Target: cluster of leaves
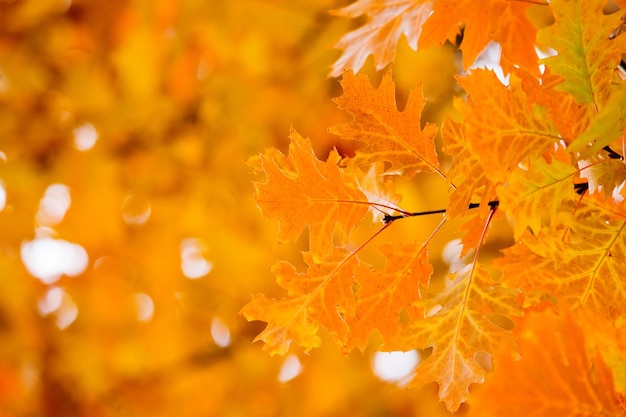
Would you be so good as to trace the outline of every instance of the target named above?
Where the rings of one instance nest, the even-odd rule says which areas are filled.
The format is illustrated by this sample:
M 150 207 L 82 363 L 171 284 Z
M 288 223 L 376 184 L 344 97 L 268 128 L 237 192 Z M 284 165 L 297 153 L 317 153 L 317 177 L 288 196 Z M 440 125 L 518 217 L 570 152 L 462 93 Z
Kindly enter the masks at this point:
M 320 327 L 344 350 L 375 348 L 390 351 L 417 349 L 424 353 L 411 385 L 439 384 L 439 398 L 454 412 L 469 398 L 470 412 L 476 415 L 623 415 L 626 390 L 626 279 L 626 85 L 617 68 L 626 49 L 623 2 L 608 4 L 603 0 L 471 1 L 426 0 L 382 1 L 360 0 L 336 13 L 350 17 L 367 16 L 367 22 L 341 39 L 338 46 L 344 50 L 331 73 L 342 76 L 343 93 L 334 102 L 354 119 L 331 128 L 329 132 L 361 145 L 352 156 L 332 151 L 326 160 L 317 159 L 308 141 L 293 130 L 287 156 L 272 148 L 249 162 L 256 173 L 265 173 L 266 181 L 256 182 L 256 200 L 265 218 L 279 221 L 279 240 L 294 243 L 308 229 L 308 250 L 303 253 L 304 271 L 284 261 L 271 268 L 287 295 L 280 300 L 258 294 L 241 310 L 248 320 L 261 320 L 268 324 L 258 336 L 269 354 L 286 355 L 293 341 L 306 352 L 321 345 Z M 465 74 L 457 79 L 466 97 L 457 99 L 440 127 L 420 120 L 425 102 L 420 82 L 410 92 L 403 110 L 398 111 L 392 74 L 388 70 L 376 88 L 360 68 L 371 54 L 377 70 L 393 62 L 396 43 L 404 36 L 415 49 L 459 41 Z M 450 198 L 442 220 L 422 242 L 374 243 L 393 228 L 401 228 L 426 214 L 398 204 L 420 190 L 398 185 L 419 175 L 436 174 Z M 435 271 L 427 253 L 440 232 L 450 222 L 460 223 L 460 254 L 444 272 L 443 284 L 434 286 Z M 494 260 L 480 254 L 497 219 L 512 223 L 513 242 Z M 490 41 L 501 44 L 501 66 L 508 75 L 504 81 L 488 70 L 468 68 Z M 353 237 L 373 223 L 373 233 L 359 241 Z M 469 386 L 487 380 L 485 385 L 470 397 Z M 538 61 L 536 50 L 551 55 Z

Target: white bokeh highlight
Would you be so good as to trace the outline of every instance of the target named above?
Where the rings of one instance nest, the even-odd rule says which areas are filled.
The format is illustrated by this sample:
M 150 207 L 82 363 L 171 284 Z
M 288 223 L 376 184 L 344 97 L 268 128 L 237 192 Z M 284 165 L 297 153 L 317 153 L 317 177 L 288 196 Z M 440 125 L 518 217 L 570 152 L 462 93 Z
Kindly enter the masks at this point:
M 20 252 L 22 261 L 30 274 L 45 284 L 54 284 L 62 275 L 73 276 L 79 275 L 86 269 L 89 260 L 87 252 L 81 245 L 60 239 L 45 236 L 43 237 L 38 237 L 31 241 L 27 241 L 22 243 Z
M 136 310 L 136 317 L 138 321 L 143 322 L 148 322 L 152 320 L 154 313 L 154 309 L 155 307 L 154 302 L 150 296 L 144 293 L 135 293 L 134 298 Z
M 229 327 L 225 324 L 223 320 L 218 317 L 214 317 L 212 320 L 210 329 L 211 335 L 216 345 L 220 347 L 224 348 L 230 345 L 231 341 L 231 335 Z
M 77 150 L 82 151 L 87 151 L 91 149 L 96 143 L 99 137 L 99 135 L 96 129 L 93 124 L 87 122 L 77 127 L 73 130 L 74 144 Z
M 294 354 L 288 354 L 285 358 L 281 366 L 278 377 L 278 382 L 285 383 L 297 377 L 301 373 L 302 369 L 302 365 L 298 357 Z
M 419 362 L 419 357 L 416 350 L 404 352 L 400 351 L 384 352 L 375 352 L 372 359 L 372 369 L 375 375 L 380 379 L 384 381 L 394 383 L 400 386 L 404 386 L 409 383 Z
M 51 184 L 46 189 L 43 196 L 40 201 L 38 210 L 36 216 L 37 223 L 42 226 L 54 226 L 62 221 L 71 204 L 70 188 L 63 184 Z
M 125 223 L 129 225 L 139 226 L 145 224 L 151 216 L 152 212 L 152 207 L 149 201 L 146 199 L 131 193 L 132 194 L 127 195 L 122 204 L 122 216 Z
M 52 286 L 54 287 L 49 288 L 45 295 L 39 300 L 37 305 L 39 314 L 43 317 L 53 315 L 55 319 L 55 323 L 59 329 L 63 330 L 67 328 L 75 321 L 78 316 L 78 309 L 71 296 L 60 287 Z
M 180 245 L 181 267 L 183 274 L 190 279 L 196 279 L 201 278 L 209 274 L 213 267 L 213 264 L 204 257 L 204 253 L 207 251 L 207 247 L 204 241 L 198 238 L 189 238 L 183 240 Z
M 4 210 L 5 206 L 6 208 L 7 195 L 5 186 L 3 181 L 1 179 L 0 182 L 0 211 Z

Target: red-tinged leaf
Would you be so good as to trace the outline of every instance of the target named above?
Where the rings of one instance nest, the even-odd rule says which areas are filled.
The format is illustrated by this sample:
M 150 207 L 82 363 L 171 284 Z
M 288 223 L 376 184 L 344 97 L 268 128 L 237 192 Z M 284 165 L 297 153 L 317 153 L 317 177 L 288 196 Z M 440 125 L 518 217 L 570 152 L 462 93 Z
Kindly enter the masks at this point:
M 506 1 L 506 8 L 498 20 L 498 26 L 497 30 L 494 34 L 494 40 L 500 44 L 502 49 L 502 58 L 500 63 L 504 70 L 504 73 L 508 73 L 518 66 L 524 69 L 534 75 L 539 75 L 538 57 L 535 48 L 535 35 L 537 31 L 537 27 L 529 20 L 528 16 L 530 7 L 541 5 L 547 5 L 547 2 L 539 0 L 535 3 L 510 1 Z
M 591 110 L 589 105 L 581 104 L 577 103 L 574 97 L 566 93 L 557 90 L 563 79 L 559 76 L 552 73 L 549 67 L 546 67 L 540 79 L 540 84 L 537 77 L 523 71 L 514 71 L 521 79 L 522 84 L 521 87 L 526 94 L 528 108 L 535 104 L 545 107 L 548 110 L 550 117 L 554 122 L 562 139 L 566 143 L 570 143 L 588 127 L 591 120 L 595 115 L 595 112 Z
M 367 212 L 368 206 L 367 199 L 359 190 L 354 179 L 342 171 L 337 165 L 341 158 L 334 150 L 325 162 L 319 160 L 315 157 L 309 141 L 292 130 L 288 157 L 284 157 L 274 150 L 268 150 L 257 163 L 257 169 L 265 172 L 268 181 L 264 183 L 255 183 L 257 203 L 266 218 L 278 220 L 280 228 L 279 237 L 282 241 L 296 241 L 305 228 L 309 227 L 309 249 L 314 259 L 318 260 L 331 252 L 335 229 L 339 224 L 346 234 L 360 222 Z
M 353 115 L 354 121 L 329 128 L 330 132 L 339 135 L 342 139 L 355 140 L 365 143 L 364 147 L 358 150 L 356 156 L 347 162 L 351 164 L 366 165 L 381 161 L 389 162 L 389 171 L 400 170 L 405 176 L 412 176 L 419 171 L 439 172 L 439 165 L 434 143 L 437 128 L 431 124 L 427 124 L 422 131 L 420 124 L 421 113 L 424 106 L 424 100 L 420 85 L 410 93 L 405 109 L 401 112 L 397 111 L 395 99 L 395 89 L 391 72 L 386 72 L 377 90 L 372 87 L 366 75 L 362 72 L 355 75 L 346 70 L 342 81 L 343 95 L 335 99 L 338 106 Z

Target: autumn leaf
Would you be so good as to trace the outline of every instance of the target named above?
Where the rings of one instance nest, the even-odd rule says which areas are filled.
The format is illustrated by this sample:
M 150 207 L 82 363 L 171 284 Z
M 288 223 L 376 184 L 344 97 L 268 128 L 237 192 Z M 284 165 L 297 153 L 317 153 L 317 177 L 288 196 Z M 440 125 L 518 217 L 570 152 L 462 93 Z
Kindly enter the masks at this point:
M 582 158 L 587 158 L 620 138 L 624 141 L 626 126 L 626 111 L 623 103 L 626 102 L 626 84 L 622 84 L 619 89 L 613 91 L 607 100 L 606 104 L 600 111 L 597 117 L 595 117 L 584 132 L 573 141 L 568 148 L 572 152 L 580 151 Z
M 254 341 L 262 340 L 265 342 L 264 349 L 271 355 L 277 354 L 285 355 L 288 351 L 293 340 L 306 351 L 320 346 L 321 341 L 317 333 L 319 326 L 315 321 L 307 320 L 307 311 L 302 305 L 306 303 L 306 299 L 276 300 L 270 299 L 261 294 L 257 294 L 253 297 L 251 302 L 240 311 L 248 320 L 262 320 L 268 323 L 267 327 L 257 335 Z
M 468 68 L 473 64 L 479 54 L 491 40 L 499 22 L 506 8 L 506 2 L 500 0 L 483 2 L 473 1 L 460 2 L 447 0 L 438 0 L 432 15 L 424 25 L 423 34 L 419 43 L 420 48 L 425 48 L 434 45 L 440 45 L 448 39 L 454 40 L 460 32 L 460 28 L 463 27 L 463 39 L 460 47 L 463 52 L 463 67 Z
M 558 87 L 562 83 L 563 79 L 559 76 L 552 73 L 550 67 L 545 67 L 539 83 L 537 77 L 524 71 L 514 71 L 521 79 L 521 88 L 525 93 L 527 100 L 528 106 L 531 107 L 535 104 L 544 107 L 548 110 L 550 119 L 554 122 L 560 135 L 562 140 L 567 144 L 571 143 L 576 137 L 586 130 L 595 114 L 589 111 L 588 105 L 579 104 L 570 94 L 558 91 Z
M 292 341 L 298 344 L 306 351 L 319 346 L 320 338 L 316 334 L 320 324 L 332 332 L 340 343 L 345 343 L 348 329 L 344 317 L 354 317 L 355 299 L 353 289 L 354 277 L 360 275 L 358 259 L 347 250 L 335 249 L 335 251 L 321 263 L 316 263 L 311 253 L 304 253 L 304 259 L 309 269 L 304 273 L 298 273 L 292 265 L 284 262 L 279 263 L 272 268 L 279 284 L 288 291 L 288 297 L 280 300 L 273 300 L 258 294 L 240 312 L 249 320 L 260 320 L 268 323 L 266 329 L 255 338 L 265 342 L 264 349 L 270 354 L 286 354 Z
M 528 106 L 526 96 L 519 78 L 512 74 L 508 88 L 498 81 L 493 71 L 477 70 L 459 81 L 469 94 L 468 103 L 462 109 L 464 117 L 464 136 L 470 145 L 487 177 L 496 182 L 504 183 L 512 170 L 521 162 L 525 162 L 526 158 L 533 159 L 541 155 L 550 145 L 559 140 L 558 132 L 555 125 L 548 116 L 546 110 L 539 106 Z
M 251 162 L 256 171 L 266 173 L 267 183 L 257 184 L 257 201 L 265 217 L 279 221 L 281 240 L 294 241 L 309 227 L 309 251 L 305 256 L 305 273 L 285 261 L 273 269 L 279 285 L 288 291 L 280 301 L 257 296 L 242 311 L 247 319 L 268 323 L 258 338 L 270 354 L 286 354 L 292 341 L 307 351 L 321 344 L 318 331 L 323 327 L 344 354 L 355 347 L 366 353 L 374 340 L 386 351 L 420 351 L 425 357 L 416 368 L 412 387 L 438 383 L 440 401 L 453 413 L 470 397 L 470 386 L 488 380 L 492 364 L 498 370 L 498 354 L 516 354 L 516 326 L 525 324 L 523 307 L 539 311 L 549 302 L 594 312 L 605 321 L 623 320 L 625 297 L 622 275 L 624 252 L 623 161 L 617 149 L 623 132 L 619 79 L 613 79 L 616 52 L 600 51 L 600 32 L 619 23 L 602 15 L 600 3 L 590 6 L 564 0 L 553 2 L 465 1 L 402 2 L 358 1 L 337 12 L 350 17 L 365 16 L 365 25 L 343 37 L 338 46 L 345 50 L 333 69 L 335 76 L 347 65 L 341 84 L 344 93 L 333 101 L 354 120 L 328 129 L 341 139 L 361 142 L 361 147 L 341 159 L 334 151 L 324 163 L 313 156 L 309 141 L 294 137 L 287 157 L 273 148 Z M 411 47 L 435 46 L 452 40 L 463 53 L 463 66 L 468 68 L 491 41 L 499 42 L 504 53 L 500 64 L 509 75 L 502 81 L 491 71 L 473 69 L 456 79 L 460 90 L 441 127 L 441 155 L 435 151 L 436 126 L 421 122 L 424 105 L 420 79 L 415 81 L 404 110 L 398 111 L 391 71 L 384 73 L 379 87 L 373 87 L 363 71 L 357 72 L 371 53 L 378 70 L 394 60 L 395 45 L 403 34 Z M 414 211 L 400 206 L 415 204 L 431 191 L 417 174 L 434 172 L 446 181 L 441 193 L 450 198 L 448 207 Z M 423 244 L 407 244 L 397 227 L 434 213 L 445 213 L 445 217 Z M 435 270 L 438 263 L 427 256 L 437 240 L 461 239 L 460 259 L 454 258 L 447 274 Z M 557 50 L 558 56 L 544 60 L 546 67 L 538 71 L 535 48 L 536 26 L 548 25 L 550 9 L 555 13 L 555 23 L 540 33 L 541 43 Z M 496 250 L 486 245 L 492 222 L 506 214 L 514 229 L 497 230 L 492 247 L 502 249 L 512 241 L 516 242 L 493 262 Z M 620 366 L 621 353 L 609 347 L 612 368 Z M 589 73 L 567 73 L 567 68 L 581 66 Z M 304 202 L 307 208 L 296 217 L 291 214 Z M 604 67 L 594 67 L 591 57 L 598 57 Z M 364 209 L 372 209 L 375 215 L 365 218 Z M 338 215 L 339 208 L 347 210 L 350 216 Z M 576 43 L 563 40 L 568 33 Z M 434 273 L 436 286 L 428 283 Z M 446 228 L 452 218 L 456 227 Z
M 358 285 L 356 308 L 354 317 L 347 320 L 350 328 L 349 348 L 356 347 L 362 350 L 366 347 L 371 334 L 376 328 L 386 341 L 395 335 L 399 328 L 399 317 L 401 309 L 405 309 L 413 320 L 419 319 L 422 312 L 415 304 L 420 299 L 421 287 L 427 287 L 433 270 L 428 261 L 425 245 L 411 244 L 404 245 L 394 244 L 381 244 L 376 247 L 386 257 L 386 263 L 383 269 L 357 277 Z
M 601 356 L 599 350 L 588 350 L 586 340 L 586 328 L 577 323 L 575 315 L 569 312 L 558 315 L 551 311 L 547 311 L 540 313 L 531 313 L 518 332 L 519 336 L 518 341 L 521 357 L 519 361 L 508 352 L 500 352 L 495 358 L 497 365 L 494 372 L 483 386 L 477 389 L 469 401 L 470 407 L 470 416 L 543 416 L 623 416 L 623 411 L 617 405 L 611 373 Z
M 423 130 L 420 126 L 421 113 L 424 106 L 424 99 L 419 84 L 410 94 L 405 109 L 400 113 L 396 107 L 394 82 L 390 71 L 385 74 L 378 88 L 374 89 L 363 71 L 355 75 L 346 70 L 342 81 L 343 95 L 334 100 L 340 108 L 350 113 L 355 118 L 352 122 L 339 125 L 328 130 L 344 139 L 355 140 L 365 143 L 364 147 L 358 150 L 356 156 L 349 159 L 347 163 L 359 165 L 367 165 L 384 160 L 390 164 L 389 171 L 400 170 L 405 176 L 412 176 L 419 172 L 439 172 L 439 165 L 434 143 L 437 127 L 428 123 Z
M 602 197 L 591 196 L 584 199 L 580 205 L 566 204 L 570 211 L 570 215 L 560 214 L 566 218 L 552 226 L 550 230 L 536 237 L 524 236 L 519 243 L 504 251 L 505 256 L 494 263 L 502 270 L 502 282 L 512 286 L 520 286 L 531 294 L 536 293 L 544 294 L 566 305 L 577 307 L 581 306 L 605 317 L 620 316 L 626 303 L 626 287 L 622 278 L 625 272 L 623 261 L 626 257 L 625 222 L 623 203 L 617 207 L 618 211 L 599 202 Z M 562 221 L 571 226 L 563 226 Z
M 486 371 L 476 359 L 476 353 L 481 352 L 492 353 L 502 346 L 514 349 L 513 335 L 494 321 L 494 315 L 513 317 L 521 314 L 517 301 L 519 291 L 502 287 L 492 280 L 487 269 L 477 261 L 477 252 L 472 262 L 451 273 L 446 282 L 446 288 L 441 292 L 426 297 L 419 304 L 427 314 L 425 319 L 411 322 L 402 328 L 397 336 L 387 341 L 384 348 L 389 350 L 432 349 L 431 355 L 418 366 L 412 384 L 420 386 L 436 381 L 439 386 L 439 398 L 446 403 L 447 408 L 454 412 L 469 395 L 469 385 L 483 383 Z M 483 226 L 479 246 L 485 237 L 491 216 L 489 216 Z
M 534 159 L 527 167 L 518 167 L 513 173 L 507 184 L 498 188 L 498 194 L 500 198 L 502 209 L 508 212 L 514 221 L 515 235 L 518 239 L 528 227 L 536 236 L 545 224 L 555 223 L 564 202 L 572 202 L 575 196 L 573 178 L 579 172 L 569 164 L 564 163 L 555 158 L 548 162 L 542 158 Z
M 257 202 L 266 218 L 279 220 L 280 231 L 279 238 L 285 241 L 295 241 L 307 226 L 310 230 L 309 234 L 310 250 L 314 259 L 319 259 L 331 252 L 334 230 L 339 223 L 346 234 L 365 216 L 368 208 L 366 198 L 359 190 L 353 178 L 341 171 L 337 165 L 340 159 L 336 152 L 332 152 L 327 161 L 323 162 L 317 159 L 313 153 L 310 143 L 292 130 L 289 156 L 278 163 L 275 158 L 263 157 L 254 164 L 267 175 L 267 183 L 256 183 L 257 195 Z
M 418 386 L 434 382 L 439 383 L 439 398 L 446 403 L 448 410 L 455 411 L 468 398 L 470 385 L 484 382 L 486 371 L 476 359 L 476 353 L 481 352 L 492 353 L 504 346 L 514 351 L 514 339 L 511 333 L 493 322 L 491 316 L 495 314 L 510 316 L 521 314 L 516 301 L 519 291 L 502 288 L 492 281 L 486 269 L 481 264 L 471 264 L 448 278 L 445 291 L 428 298 L 421 304 L 427 313 L 427 317 L 423 320 L 415 321 L 400 330 L 399 335 L 388 342 L 384 347 L 389 350 L 432 349 L 432 353 L 417 368 L 412 384 Z
M 355 74 L 360 70 L 370 54 L 374 57 L 375 69 L 380 70 L 392 61 L 395 55 L 397 44 L 401 36 L 405 36 L 411 46 L 416 49 L 423 22 L 428 18 L 432 10 L 432 0 L 408 0 L 394 1 L 358 0 L 352 4 L 334 12 L 338 15 L 353 18 L 365 15 L 369 21 L 361 27 L 345 35 L 334 46 L 344 50 L 341 56 L 334 64 L 330 75 L 334 77 L 341 75 L 345 69 L 351 69 Z
M 552 72 L 563 77 L 564 82 L 557 88 L 572 95 L 578 103 L 591 105 L 596 113 L 603 109 L 611 93 L 613 72 L 620 61 L 622 53 L 626 48 L 626 37 L 609 38 L 609 34 L 621 24 L 621 14 L 617 13 L 607 16 L 602 13 L 606 2 L 602 0 L 557 0 L 549 3 L 555 17 L 554 24 L 538 32 L 537 41 L 541 44 L 557 50 L 557 54 L 541 61 L 551 68 Z

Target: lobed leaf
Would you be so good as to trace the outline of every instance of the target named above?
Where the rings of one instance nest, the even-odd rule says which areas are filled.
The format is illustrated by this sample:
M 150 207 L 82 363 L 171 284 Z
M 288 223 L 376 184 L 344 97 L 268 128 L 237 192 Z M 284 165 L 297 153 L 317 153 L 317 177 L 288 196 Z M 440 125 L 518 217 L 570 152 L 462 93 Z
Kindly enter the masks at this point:
M 490 318 L 493 314 L 508 316 L 515 316 L 521 313 L 517 301 L 519 291 L 501 287 L 491 279 L 485 267 L 474 262 L 462 271 L 451 276 L 444 291 L 424 300 L 423 306 L 426 311 L 439 308 L 439 311 L 423 320 L 415 321 L 402 328 L 398 336 L 387 343 L 386 348 L 390 350 L 432 349 L 430 356 L 417 367 L 415 379 L 411 383 L 419 386 L 434 382 L 439 383 L 439 399 L 444 401 L 448 409 L 454 412 L 469 397 L 469 385 L 484 382 L 485 371 L 476 359 L 476 355 L 480 352 L 491 353 L 504 346 L 514 351 L 514 341 L 511 333 L 493 322 Z
M 423 22 L 428 18 L 432 10 L 433 1 L 429 0 L 395 0 L 391 1 L 369 0 L 359 0 L 337 11 L 334 14 L 354 18 L 364 15 L 368 17 L 368 22 L 359 28 L 343 36 L 334 46 L 344 50 L 341 56 L 334 64 L 330 76 L 335 77 L 341 75 L 344 70 L 350 69 L 355 73 L 361 69 L 369 55 L 373 55 L 375 67 L 379 71 L 392 61 L 395 55 L 397 44 L 401 36 L 405 36 L 409 44 L 416 50 Z
M 290 137 L 289 155 L 277 157 L 278 152 L 271 149 L 257 162 L 258 170 L 265 172 L 268 181 L 264 183 L 255 182 L 257 202 L 265 218 L 279 220 L 279 239 L 283 241 L 296 241 L 306 227 L 309 228 L 309 248 L 314 259 L 319 260 L 331 252 L 335 229 L 338 223 L 346 234 L 360 222 L 367 212 L 368 206 L 367 198 L 359 190 L 354 178 L 343 172 L 337 165 L 340 159 L 339 155 L 333 151 L 326 162 L 318 160 L 313 152 L 309 141 L 292 130 Z
M 596 113 L 603 109 L 610 95 L 614 71 L 619 63 L 623 52 L 626 48 L 626 37 L 619 36 L 611 40 L 609 36 L 621 23 L 621 14 L 604 15 L 603 10 L 606 4 L 606 0 L 554 0 L 549 3 L 555 18 L 554 24 L 539 31 L 537 35 L 537 42 L 555 49 L 558 54 L 542 60 L 554 73 L 563 77 L 564 82 L 557 88 L 572 95 L 578 103 L 592 105 Z
M 493 182 L 500 183 L 506 182 L 511 172 L 520 162 L 526 162 L 527 158 L 531 160 L 541 156 L 550 145 L 560 140 L 558 131 L 544 107 L 534 105 L 529 106 L 526 94 L 518 77 L 512 74 L 508 88 L 500 82 L 492 71 L 475 70 L 468 76 L 458 81 L 469 94 L 468 102 L 462 109 L 464 117 L 464 136 L 485 173 Z
M 418 44 L 420 48 L 426 48 L 431 46 L 440 45 L 447 40 L 453 40 L 459 32 L 459 28 L 463 27 L 463 37 L 460 45 L 463 67 L 470 68 L 480 54 L 491 41 L 497 41 L 502 47 L 502 52 L 509 62 L 513 62 L 534 73 L 538 73 L 537 62 L 537 56 L 534 49 L 534 34 L 537 30 L 527 17 L 527 12 L 531 4 L 527 3 L 502 0 L 467 0 L 463 1 L 451 0 L 437 0 L 433 9 L 433 13 L 424 24 L 421 36 Z M 542 0 L 536 4 L 546 4 Z
M 349 164 L 368 165 L 382 161 L 389 162 L 391 171 L 400 170 L 405 176 L 412 176 L 421 171 L 439 172 L 439 164 L 434 143 L 437 128 L 431 124 L 427 124 L 422 131 L 420 124 L 420 120 L 424 102 L 420 84 L 410 94 L 405 108 L 401 113 L 396 108 L 394 84 L 390 70 L 385 74 L 378 88 L 374 89 L 363 71 L 355 75 L 346 70 L 342 81 L 343 95 L 334 99 L 335 103 L 354 117 L 354 121 L 333 127 L 328 130 L 344 139 L 361 141 L 366 145 L 357 151 L 355 157 L 349 159 Z
M 254 341 L 261 340 L 265 342 L 264 349 L 271 354 L 286 354 L 292 341 L 307 351 L 320 345 L 320 339 L 317 333 L 319 326 L 323 326 L 332 333 L 339 344 L 346 344 L 348 329 L 344 316 L 354 317 L 356 299 L 353 290 L 354 278 L 368 271 L 359 265 L 358 259 L 345 249 L 335 248 L 332 254 L 319 263 L 315 261 L 311 253 L 304 253 L 304 260 L 308 267 L 307 272 L 299 273 L 290 263 L 280 262 L 271 269 L 277 277 L 277 282 L 288 291 L 288 296 L 280 300 L 269 299 L 263 296 L 255 296 L 251 302 L 242 309 L 241 313 L 249 320 L 260 320 L 268 323 L 266 328 Z
M 626 213 L 623 203 L 614 208 L 599 202 L 601 198 L 594 195 L 585 198 L 575 209 L 573 204 L 566 205 L 571 213 L 568 217 L 565 210 L 561 215 L 565 217 L 537 237 L 525 236 L 514 246 L 504 251 L 504 257 L 498 259 L 494 264 L 502 270 L 501 282 L 513 286 L 520 286 L 531 294 L 543 294 L 563 304 L 576 307 L 585 307 L 605 317 L 612 317 L 625 312 L 626 300 L 626 284 L 623 279 L 626 274 Z
M 376 247 L 386 257 L 386 263 L 383 269 L 357 277 L 358 283 L 357 299 L 355 315 L 347 321 L 350 327 L 349 348 L 356 347 L 362 350 L 366 347 L 370 336 L 374 330 L 378 330 L 385 341 L 395 336 L 399 328 L 399 314 L 402 309 L 406 310 L 414 321 L 418 319 L 423 311 L 414 305 L 420 298 L 420 287 L 427 287 L 433 269 L 428 260 L 426 246 L 417 244 L 397 244 L 381 244 Z

